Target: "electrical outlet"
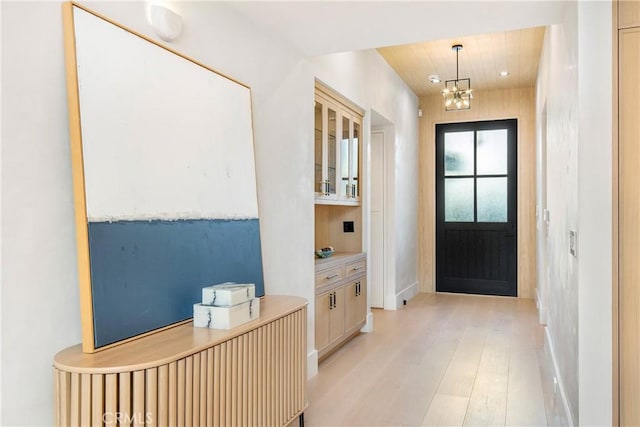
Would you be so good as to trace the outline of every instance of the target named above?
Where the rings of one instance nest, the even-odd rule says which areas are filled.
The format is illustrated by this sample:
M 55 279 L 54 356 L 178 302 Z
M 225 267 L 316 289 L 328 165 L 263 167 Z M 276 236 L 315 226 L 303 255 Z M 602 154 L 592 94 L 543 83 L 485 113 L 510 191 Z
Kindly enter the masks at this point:
M 352 221 L 344 221 L 343 224 L 343 232 L 348 233 L 353 233 L 354 231 L 354 222 Z
M 569 231 L 570 254 L 575 257 L 577 257 L 577 231 L 573 230 Z

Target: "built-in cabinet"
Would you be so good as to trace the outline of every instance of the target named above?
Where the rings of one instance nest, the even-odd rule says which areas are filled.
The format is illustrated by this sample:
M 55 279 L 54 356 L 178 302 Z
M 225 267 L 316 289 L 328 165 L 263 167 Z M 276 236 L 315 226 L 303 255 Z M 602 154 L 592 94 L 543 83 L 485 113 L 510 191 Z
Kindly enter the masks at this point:
M 640 265 L 637 260 L 640 255 L 640 181 L 637 174 L 640 169 L 640 66 L 640 1 L 621 1 L 613 4 L 617 9 L 617 24 L 614 31 L 614 39 L 617 43 L 617 89 L 617 117 L 614 117 L 614 131 L 618 136 L 617 140 L 618 156 L 614 160 L 614 170 L 617 162 L 618 172 L 618 183 L 617 204 L 613 206 L 617 213 L 617 245 L 618 257 L 617 286 L 614 290 L 614 308 L 614 343 L 614 350 L 616 366 L 614 366 L 614 425 L 640 425 L 640 407 L 637 402 L 640 395 L 640 336 L 638 332 L 640 328 Z
M 316 260 L 316 275 L 315 283 L 316 287 L 315 310 L 315 342 L 319 358 L 322 359 L 360 331 L 366 322 L 367 306 L 366 257 L 364 253 L 353 254 L 347 253 L 336 253 L 332 258 Z
M 362 152 L 363 146 L 362 133 L 363 111 L 353 103 L 317 81 L 315 89 L 314 132 L 315 173 L 314 178 L 315 208 L 315 249 L 332 246 L 336 252 L 330 258 L 316 259 L 315 276 L 315 344 L 321 360 L 356 334 L 366 323 L 367 310 L 366 254 L 362 253 L 363 230 L 362 197 Z
M 315 93 L 314 124 L 314 149 L 315 165 L 314 188 L 316 203 L 325 204 L 360 205 L 361 184 L 362 113 L 357 107 L 342 99 L 328 89 L 320 86 L 316 86 Z

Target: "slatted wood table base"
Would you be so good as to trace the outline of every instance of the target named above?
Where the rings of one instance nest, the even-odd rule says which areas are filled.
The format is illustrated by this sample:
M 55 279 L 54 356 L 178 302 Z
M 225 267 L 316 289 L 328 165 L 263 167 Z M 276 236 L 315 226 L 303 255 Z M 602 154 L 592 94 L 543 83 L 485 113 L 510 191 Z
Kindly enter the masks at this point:
M 307 404 L 306 387 L 306 301 L 300 298 L 268 296 L 262 302 L 262 316 L 258 320 L 229 331 L 214 331 L 184 325 L 94 354 L 83 354 L 77 345 L 56 355 L 54 367 L 55 424 L 59 426 L 120 425 L 135 426 L 282 426 L 290 424 L 303 412 Z M 141 360 L 137 352 L 159 354 L 155 360 Z M 174 347 L 176 358 L 164 358 L 168 347 Z M 201 335 L 211 335 L 210 343 L 203 342 Z M 189 341 L 193 343 L 192 352 L 187 351 Z M 155 344 L 158 352 L 151 351 Z

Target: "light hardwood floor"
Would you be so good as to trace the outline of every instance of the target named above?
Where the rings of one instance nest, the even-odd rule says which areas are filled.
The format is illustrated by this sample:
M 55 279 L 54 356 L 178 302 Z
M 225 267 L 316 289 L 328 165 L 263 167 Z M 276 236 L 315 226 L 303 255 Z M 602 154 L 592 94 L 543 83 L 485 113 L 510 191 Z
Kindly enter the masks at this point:
M 544 349 L 544 329 L 538 324 L 535 302 L 525 299 L 444 294 L 420 294 L 398 311 L 374 310 L 374 332 L 360 335 L 320 364 L 318 375 L 309 381 L 309 407 L 305 413 L 305 424 L 312 426 L 452 426 L 473 425 L 496 426 L 531 426 L 566 425 L 559 396 L 554 394 L 550 363 Z

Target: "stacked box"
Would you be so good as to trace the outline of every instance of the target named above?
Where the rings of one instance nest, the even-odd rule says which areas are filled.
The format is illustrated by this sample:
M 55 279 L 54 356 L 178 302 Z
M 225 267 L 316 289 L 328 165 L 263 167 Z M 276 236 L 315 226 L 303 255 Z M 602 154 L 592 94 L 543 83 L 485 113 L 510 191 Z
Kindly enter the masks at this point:
M 255 298 L 255 284 L 239 284 L 231 282 L 227 282 L 225 283 L 202 288 L 202 304 L 206 305 L 221 306 L 233 306 Z
M 260 300 L 255 297 L 255 284 L 240 284 L 228 282 L 222 284 L 206 287 L 202 289 L 202 303 L 194 304 L 193 308 L 194 312 L 193 323 L 195 327 L 205 327 L 217 329 L 230 329 L 256 319 L 260 316 Z

